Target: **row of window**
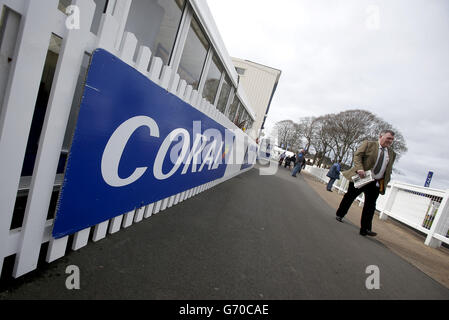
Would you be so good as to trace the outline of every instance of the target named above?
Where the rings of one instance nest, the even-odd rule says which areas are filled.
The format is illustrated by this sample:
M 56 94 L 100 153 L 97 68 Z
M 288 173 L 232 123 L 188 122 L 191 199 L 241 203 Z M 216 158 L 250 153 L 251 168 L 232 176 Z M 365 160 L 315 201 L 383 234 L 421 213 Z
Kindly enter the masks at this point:
M 230 78 L 209 40 L 203 31 L 197 19 L 194 15 L 193 10 L 186 0 L 133 0 L 129 12 L 125 30 L 134 33 L 140 44 L 149 47 L 153 55 L 161 58 L 165 65 L 170 65 L 188 85 L 202 94 L 202 97 L 206 99 L 240 128 L 247 130 L 253 126 L 253 120 L 235 93 L 236 89 L 232 84 Z M 115 2 L 107 0 L 93 0 L 97 4 L 91 31 L 96 34 L 99 28 L 101 16 Z M 59 0 L 59 9 L 64 12 L 72 0 Z
M 184 80 L 196 90 L 221 112 L 242 129 L 247 130 L 252 127 L 253 120 L 235 93 L 236 89 L 232 84 L 229 76 L 214 49 L 195 16 L 191 7 L 186 0 L 154 0 L 138 1 L 134 0 L 131 5 L 125 30 L 134 33 L 141 44 L 149 47 L 154 55 L 161 58 L 164 64 L 169 65 L 179 74 L 180 78 Z

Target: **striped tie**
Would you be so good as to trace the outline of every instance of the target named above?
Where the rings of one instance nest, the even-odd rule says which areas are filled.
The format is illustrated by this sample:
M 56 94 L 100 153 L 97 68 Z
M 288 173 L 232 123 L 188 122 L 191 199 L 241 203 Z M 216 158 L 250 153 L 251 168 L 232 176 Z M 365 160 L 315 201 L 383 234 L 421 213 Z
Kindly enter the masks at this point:
M 375 167 L 373 172 L 374 172 L 375 176 L 376 175 L 380 172 L 383 162 L 384 156 L 384 148 L 381 148 L 381 152 L 377 163 Z

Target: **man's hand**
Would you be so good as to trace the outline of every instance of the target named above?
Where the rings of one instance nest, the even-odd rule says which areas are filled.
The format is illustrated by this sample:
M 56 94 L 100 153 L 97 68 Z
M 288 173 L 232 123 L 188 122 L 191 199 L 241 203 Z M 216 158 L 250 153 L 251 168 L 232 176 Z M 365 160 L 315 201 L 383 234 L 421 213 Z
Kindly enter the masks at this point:
M 365 171 L 363 170 L 357 170 L 357 174 L 361 177 L 359 178 L 364 178 L 365 176 Z

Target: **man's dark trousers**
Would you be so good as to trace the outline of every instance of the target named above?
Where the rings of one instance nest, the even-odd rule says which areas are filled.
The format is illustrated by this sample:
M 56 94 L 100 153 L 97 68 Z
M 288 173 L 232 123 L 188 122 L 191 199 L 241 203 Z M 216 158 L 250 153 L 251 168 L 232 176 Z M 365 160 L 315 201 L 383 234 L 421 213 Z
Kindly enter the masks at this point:
M 327 185 L 327 190 L 330 191 L 332 190 L 332 187 L 334 183 L 336 180 L 335 178 L 329 178 L 329 181 Z
M 362 211 L 361 224 L 361 230 L 367 230 L 371 231 L 372 227 L 372 221 L 376 207 L 376 202 L 379 195 L 379 187 L 376 186 L 376 181 L 374 181 L 358 189 L 354 187 L 354 183 L 350 182 L 347 193 L 344 196 L 336 213 L 337 216 L 343 218 L 347 213 L 351 205 L 356 198 L 363 192 L 365 196 L 364 202 L 364 206 Z

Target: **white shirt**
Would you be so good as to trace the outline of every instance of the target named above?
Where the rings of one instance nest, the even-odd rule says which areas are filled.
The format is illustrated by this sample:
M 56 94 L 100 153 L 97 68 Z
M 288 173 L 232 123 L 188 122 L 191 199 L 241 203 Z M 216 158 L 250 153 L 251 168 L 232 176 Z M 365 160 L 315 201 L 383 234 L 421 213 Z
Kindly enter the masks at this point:
M 384 150 L 384 155 L 383 159 L 380 159 L 379 160 L 382 147 L 381 147 L 379 143 L 378 155 L 377 156 L 377 160 L 372 170 L 373 178 L 376 180 L 382 179 L 383 178 L 389 161 L 388 148 L 383 148 Z M 374 169 L 376 166 L 378 162 L 379 161 L 383 161 L 382 164 L 381 168 L 378 174 L 376 176 L 374 173 Z

